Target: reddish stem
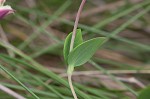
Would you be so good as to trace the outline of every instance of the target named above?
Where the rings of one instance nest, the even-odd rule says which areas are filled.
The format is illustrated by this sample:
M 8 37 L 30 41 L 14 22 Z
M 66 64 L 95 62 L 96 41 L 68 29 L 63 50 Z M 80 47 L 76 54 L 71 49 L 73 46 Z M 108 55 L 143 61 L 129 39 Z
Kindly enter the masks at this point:
M 82 0 L 82 2 L 78 11 L 75 22 L 72 36 L 70 47 L 70 52 L 71 52 L 74 46 L 74 42 L 76 34 L 76 31 L 77 29 L 80 16 L 81 13 L 83 8 L 86 1 L 87 0 Z
M 71 52 L 74 46 L 74 42 L 76 35 L 76 33 L 77 29 L 80 16 L 81 13 L 83 8 L 86 1 L 87 0 L 82 0 L 82 2 L 78 11 L 75 22 L 72 36 L 70 46 L 70 52 Z M 72 74 L 74 67 L 70 69 L 68 68 L 69 69 L 68 76 L 68 80 L 72 94 L 73 94 L 74 99 L 78 99 L 77 95 L 76 94 L 73 86 L 71 76 L 72 78 Z

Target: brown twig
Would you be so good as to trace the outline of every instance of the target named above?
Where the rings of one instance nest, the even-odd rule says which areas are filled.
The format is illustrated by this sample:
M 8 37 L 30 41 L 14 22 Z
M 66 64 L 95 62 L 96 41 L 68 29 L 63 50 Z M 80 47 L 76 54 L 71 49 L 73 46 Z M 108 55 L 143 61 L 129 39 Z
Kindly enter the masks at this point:
M 134 77 L 116 77 L 116 79 L 117 79 L 124 82 L 131 83 L 135 84 L 141 88 L 145 88 L 145 85 L 138 80 Z M 77 74 L 77 73 L 72 74 L 72 76 L 86 76 L 94 78 L 105 79 L 111 79 L 109 76 L 101 74 L 94 74 L 94 71 L 93 74 L 88 73 L 84 73 L 80 74 L 82 73 Z M 61 77 L 67 77 L 67 74 L 60 74 Z
M 109 72 L 111 74 L 150 74 L 150 70 L 107 70 L 107 72 Z M 71 75 L 74 76 L 88 75 L 98 75 L 105 74 L 103 72 L 99 71 L 77 71 L 79 72 L 75 72 Z M 59 76 L 64 77 L 68 75 L 65 73 L 63 73 Z
M 0 84 L 0 90 L 1 90 L 7 93 L 17 99 L 27 99 L 17 93 L 6 87 Z

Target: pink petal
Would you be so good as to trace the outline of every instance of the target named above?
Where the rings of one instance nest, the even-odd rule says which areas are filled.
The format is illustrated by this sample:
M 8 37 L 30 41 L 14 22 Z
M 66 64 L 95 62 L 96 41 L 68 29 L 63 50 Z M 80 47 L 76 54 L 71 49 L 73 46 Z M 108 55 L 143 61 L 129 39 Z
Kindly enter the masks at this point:
M 6 9 L 8 10 L 1 10 L 0 13 L 0 19 L 1 19 L 7 15 L 8 13 L 9 15 L 10 10 Z
M 0 9 L 0 19 L 1 19 L 7 15 L 14 12 L 14 10 L 9 6 L 1 6 Z

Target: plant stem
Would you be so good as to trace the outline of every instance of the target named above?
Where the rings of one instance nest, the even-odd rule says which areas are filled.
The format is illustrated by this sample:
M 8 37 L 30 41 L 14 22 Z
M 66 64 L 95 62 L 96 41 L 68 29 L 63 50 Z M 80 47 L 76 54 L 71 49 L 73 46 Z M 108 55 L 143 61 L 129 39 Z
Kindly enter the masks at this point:
M 74 99 L 78 99 L 76 94 L 74 90 L 73 83 L 72 85 L 72 81 L 71 77 L 72 79 L 72 74 L 68 74 L 68 80 L 71 91 L 73 95 Z
M 70 52 L 71 52 L 74 46 L 74 42 L 76 35 L 76 33 L 77 29 L 80 16 L 81 13 L 83 8 L 86 1 L 87 0 L 82 0 L 81 4 L 78 11 L 75 22 L 73 30 L 73 32 L 70 45 Z M 67 72 L 68 76 L 68 80 L 71 91 L 73 95 L 74 99 L 78 99 L 76 94 L 72 83 L 72 79 L 71 78 L 74 67 L 72 67 L 68 66 L 68 71 Z
M 70 53 L 72 51 L 74 44 L 75 37 L 76 35 L 76 31 L 77 29 L 80 16 L 81 13 L 83 8 L 86 1 L 87 0 L 82 0 L 82 2 L 78 11 L 75 22 L 74 26 L 73 31 L 71 42 L 70 47 Z

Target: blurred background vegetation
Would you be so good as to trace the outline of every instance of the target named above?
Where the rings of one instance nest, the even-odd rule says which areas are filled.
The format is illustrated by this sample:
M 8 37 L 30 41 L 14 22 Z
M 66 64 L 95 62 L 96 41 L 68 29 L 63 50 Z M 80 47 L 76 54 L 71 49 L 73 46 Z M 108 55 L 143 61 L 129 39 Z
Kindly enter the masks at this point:
M 149 21 L 150 13 L 150 0 L 87 0 L 87 2 L 82 13 L 80 20 L 79 28 L 81 28 L 84 35 L 84 39 L 88 39 L 99 36 L 105 36 L 110 38 L 110 40 L 104 44 L 102 48 L 98 50 L 92 59 L 88 63 L 81 67 L 77 68 L 73 76 L 73 81 L 76 87 L 76 91 L 80 99 L 86 99 L 86 97 L 90 97 L 92 99 L 136 99 L 140 90 L 148 86 L 150 78 L 149 76 L 150 70 L 150 19 Z M 34 99 L 34 95 L 32 95 L 13 79 L 4 71 L 8 71 L 10 73 L 27 87 L 32 92 L 42 99 L 73 99 L 66 79 L 66 66 L 63 59 L 62 53 L 64 40 L 67 34 L 71 32 L 73 28 L 75 16 L 81 0 L 7 0 L 6 4 L 11 5 L 14 10 L 15 8 L 15 14 L 7 16 L 6 18 L 0 21 L 1 25 L 0 30 L 0 65 L 5 68 L 0 70 L 0 84 L 10 89 L 28 99 Z M 14 99 L 13 97 L 2 91 L 0 91 L 0 99 Z

